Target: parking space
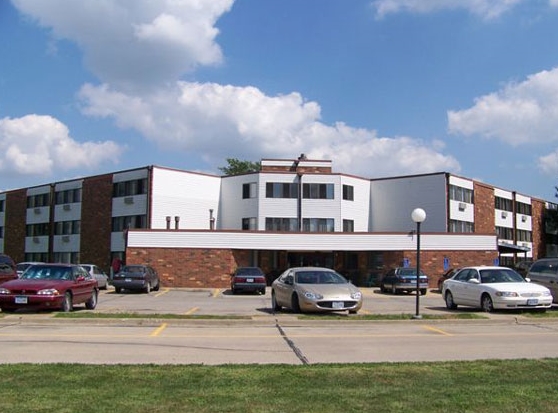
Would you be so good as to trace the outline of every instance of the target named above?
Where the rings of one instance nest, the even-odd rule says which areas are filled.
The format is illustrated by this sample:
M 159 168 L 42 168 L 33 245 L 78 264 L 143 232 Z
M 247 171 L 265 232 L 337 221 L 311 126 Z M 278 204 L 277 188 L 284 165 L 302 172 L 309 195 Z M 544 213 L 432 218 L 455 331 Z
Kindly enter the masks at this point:
M 263 316 L 275 316 L 271 307 L 271 289 L 267 288 L 265 296 L 255 293 L 234 294 L 228 289 L 177 289 L 161 288 L 160 291 L 147 294 L 139 292 L 115 293 L 113 289 L 101 292 L 96 312 L 107 312 L 111 313 L 122 312 L 157 314 L 169 313 L 187 315 L 244 316 L 248 317 Z M 359 314 L 414 314 L 416 310 L 416 296 L 412 294 L 393 295 L 380 292 L 379 288 L 360 288 L 364 296 L 363 306 Z M 444 314 L 448 311 L 440 294 L 435 290 L 431 290 L 425 295 L 419 297 L 419 309 L 421 314 Z M 280 314 L 291 314 L 287 309 Z M 463 308 L 463 311 L 476 311 Z

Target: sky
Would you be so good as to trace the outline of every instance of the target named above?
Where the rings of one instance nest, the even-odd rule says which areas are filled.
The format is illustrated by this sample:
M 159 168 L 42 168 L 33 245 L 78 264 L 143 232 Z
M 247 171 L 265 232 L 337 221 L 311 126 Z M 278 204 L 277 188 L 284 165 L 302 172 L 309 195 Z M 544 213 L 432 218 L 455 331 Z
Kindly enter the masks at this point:
M 304 153 L 308 159 L 332 160 L 333 171 L 368 178 L 447 172 L 555 203 L 558 174 L 558 0 L 94 0 L 0 0 L 0 190 L 7 190 L 152 165 L 219 175 L 228 157 L 256 162 L 262 159 L 294 159 Z

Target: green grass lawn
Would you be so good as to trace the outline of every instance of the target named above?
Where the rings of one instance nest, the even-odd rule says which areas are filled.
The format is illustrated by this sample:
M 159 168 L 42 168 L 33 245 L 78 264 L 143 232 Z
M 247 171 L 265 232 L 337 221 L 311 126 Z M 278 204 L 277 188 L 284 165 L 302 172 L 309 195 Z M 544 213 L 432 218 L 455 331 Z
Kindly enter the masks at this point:
M 466 362 L 421 363 L 332 364 L 296 366 L 286 365 L 232 365 L 214 366 L 192 365 L 130 365 L 16 364 L 0 365 L 0 412 L 7 413 L 55 412 L 59 413 L 148 412 L 286 412 L 401 412 L 424 413 L 449 412 L 549 413 L 558 411 L 558 359 L 535 360 L 497 360 Z

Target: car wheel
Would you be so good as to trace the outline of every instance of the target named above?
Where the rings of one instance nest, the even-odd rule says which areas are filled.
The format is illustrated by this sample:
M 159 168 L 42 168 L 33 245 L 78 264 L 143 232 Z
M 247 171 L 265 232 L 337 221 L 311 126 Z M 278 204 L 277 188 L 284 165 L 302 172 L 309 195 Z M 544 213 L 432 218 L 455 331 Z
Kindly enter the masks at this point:
M 3 308 L 0 310 L 4 313 L 14 313 L 16 310 L 17 309 L 9 308 Z
M 148 294 L 151 292 L 151 283 L 149 282 L 147 282 L 146 287 L 145 285 L 144 291 L 147 295 Z
M 266 290 L 264 289 L 262 289 L 259 291 L 261 295 L 265 295 Z
M 453 310 L 457 308 L 457 304 L 454 302 L 452 293 L 449 291 L 447 291 L 445 295 L 445 297 L 446 307 L 451 310 Z
M 427 289 L 421 289 L 420 292 L 421 295 L 426 295 L 427 291 Z
M 66 292 L 63 300 L 61 310 L 64 312 L 71 312 L 73 309 L 73 300 L 72 296 L 70 292 Z
M 233 287 L 231 285 L 231 291 L 234 296 L 237 292 L 237 290 Z
M 297 294 L 293 294 L 291 301 L 291 308 L 292 312 L 296 313 L 300 313 L 300 308 L 299 299 Z
M 87 301 L 85 305 L 87 309 L 91 310 L 95 309 L 96 306 L 98 301 L 98 293 L 96 289 L 95 288 L 92 292 L 91 298 Z
M 348 313 L 351 314 L 357 314 L 357 310 L 349 310 Z
M 271 296 L 272 307 L 273 311 L 275 311 L 276 312 L 281 310 L 282 306 L 278 304 L 276 298 L 275 293 L 273 290 Z
M 115 287 L 115 293 L 119 294 L 120 292 L 121 294 L 122 289 L 119 287 Z
M 160 280 L 157 280 L 157 284 L 156 285 L 153 289 L 153 291 L 159 291 L 160 289 Z
M 387 291 L 387 289 L 386 289 L 384 284 L 380 284 L 380 289 L 381 293 L 386 293 Z
M 391 289 L 391 293 L 394 295 L 398 294 L 397 293 L 397 290 L 395 286 L 396 285 L 392 285 Z
M 493 311 L 494 310 L 493 303 L 492 299 L 491 299 L 490 295 L 485 293 L 481 298 L 481 307 L 483 311 L 489 313 Z

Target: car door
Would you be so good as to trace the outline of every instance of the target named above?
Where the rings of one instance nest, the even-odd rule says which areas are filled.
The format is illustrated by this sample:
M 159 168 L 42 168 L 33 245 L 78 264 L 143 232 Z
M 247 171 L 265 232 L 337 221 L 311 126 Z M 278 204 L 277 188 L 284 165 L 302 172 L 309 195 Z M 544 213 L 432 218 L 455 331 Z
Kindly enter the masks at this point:
M 459 305 L 471 305 L 473 292 L 472 294 L 471 288 L 472 284 L 468 281 L 476 275 L 476 270 L 472 269 L 464 269 L 454 276 L 454 278 L 448 282 L 451 286 L 450 290 L 453 296 L 454 302 Z
M 292 290 L 294 283 L 294 272 L 290 270 L 285 272 L 280 276 L 275 284 L 275 288 L 274 289 L 276 302 L 281 305 L 290 307 L 291 303 L 291 296 Z
M 72 268 L 73 285 L 72 289 L 73 293 L 73 299 L 74 303 L 81 303 L 87 301 L 91 297 L 91 293 L 96 283 L 95 279 L 83 268 L 78 266 Z

